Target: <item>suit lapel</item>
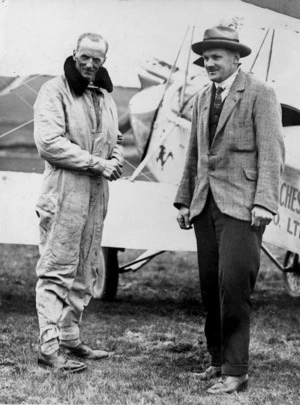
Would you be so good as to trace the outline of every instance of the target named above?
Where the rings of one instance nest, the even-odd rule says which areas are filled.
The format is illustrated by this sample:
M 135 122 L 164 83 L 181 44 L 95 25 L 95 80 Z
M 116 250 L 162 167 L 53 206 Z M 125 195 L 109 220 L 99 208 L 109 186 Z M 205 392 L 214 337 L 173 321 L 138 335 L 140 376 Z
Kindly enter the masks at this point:
M 225 100 L 224 104 L 216 131 L 215 137 L 217 136 L 226 123 L 233 110 L 234 109 L 237 102 L 241 97 L 245 87 L 245 77 L 246 77 L 244 72 L 240 72 L 233 83 Z
M 203 126 L 203 132 L 201 133 L 205 134 L 205 140 L 207 143 L 207 147 L 209 144 L 209 119 L 210 107 L 213 90 L 213 84 L 206 89 L 206 90 L 203 95 L 203 100 L 202 117 L 201 121 Z

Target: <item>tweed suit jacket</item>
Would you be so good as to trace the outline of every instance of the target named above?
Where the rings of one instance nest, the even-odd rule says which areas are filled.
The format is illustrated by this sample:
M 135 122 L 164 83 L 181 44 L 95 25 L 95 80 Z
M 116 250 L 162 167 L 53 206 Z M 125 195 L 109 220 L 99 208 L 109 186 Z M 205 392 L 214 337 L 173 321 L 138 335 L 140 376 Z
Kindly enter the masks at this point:
M 220 211 L 232 217 L 247 221 L 251 221 L 251 210 L 255 204 L 264 207 L 275 214 L 277 212 L 280 176 L 283 170 L 285 153 L 281 120 L 281 109 L 274 91 L 270 86 L 256 78 L 251 74 L 240 71 L 232 85 L 225 100 L 214 138 L 209 147 L 209 113 L 211 101 L 213 84 L 209 85 L 197 94 L 194 104 L 191 131 L 184 169 L 175 200 L 174 204 L 178 209 L 182 205 L 190 208 L 190 216 L 191 220 L 201 213 L 206 201 L 209 187 Z

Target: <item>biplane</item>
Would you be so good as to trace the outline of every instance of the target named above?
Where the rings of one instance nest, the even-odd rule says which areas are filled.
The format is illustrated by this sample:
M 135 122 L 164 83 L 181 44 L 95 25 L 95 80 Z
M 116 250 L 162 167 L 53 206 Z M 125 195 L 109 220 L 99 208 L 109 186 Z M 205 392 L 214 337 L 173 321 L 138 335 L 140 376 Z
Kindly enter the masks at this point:
M 108 215 L 106 219 L 102 244 L 103 262 L 94 291 L 95 298 L 113 299 L 117 291 L 119 274 L 129 271 L 136 271 L 157 255 L 168 250 L 196 252 L 196 245 L 193 231 L 181 231 L 176 222 L 176 211 L 173 207 L 173 201 L 182 171 L 189 134 L 193 100 L 196 94 L 207 82 L 206 73 L 198 67 L 193 66 L 192 57 L 189 50 L 191 42 L 196 39 L 195 29 L 189 26 L 174 62 L 170 63 L 157 59 L 145 65 L 139 72 L 141 87 L 139 92 L 130 99 L 128 113 L 122 116 L 120 121 L 121 131 L 132 130 L 138 155 L 141 161 L 129 176 L 110 185 L 110 201 Z M 264 244 L 263 250 L 283 273 L 288 292 L 293 296 L 300 296 L 300 151 L 300 98 L 295 93 L 293 76 L 288 73 L 278 75 L 276 42 L 280 36 L 274 30 L 255 30 L 256 34 L 251 36 L 253 53 L 248 62 L 248 69 L 271 83 L 276 87 L 282 107 L 282 120 L 286 138 L 287 160 L 280 190 L 280 208 L 278 214 L 265 233 L 264 241 L 287 250 L 283 264 L 279 262 Z M 20 172 L 2 171 L 0 175 L 0 243 L 27 244 L 37 245 L 39 240 L 37 219 L 34 208 L 38 197 L 41 181 L 41 174 Z M 24 87 L 32 89 L 31 107 L 39 87 L 46 78 L 40 75 L 30 75 L 26 77 L 6 78 L 2 85 L 0 97 Z M 136 249 L 146 251 L 135 260 L 126 264 L 119 264 L 118 252 L 125 249 Z M 294 32 L 290 33 L 286 30 L 283 35 L 285 43 L 299 43 L 299 34 Z M 3 128 L 0 133 L 0 141 L 7 138 L 17 129 L 9 130 Z M 17 126 L 17 128 L 26 127 L 32 123 L 32 119 Z M 18 99 L 23 97 L 22 92 L 18 92 Z M 281 48 L 280 57 L 284 56 Z M 291 59 L 289 66 L 293 64 Z
M 141 86 L 145 89 L 137 94 L 130 100 L 130 119 L 138 150 L 142 159 L 141 163 L 131 177 L 131 181 L 147 166 L 158 182 L 177 185 L 182 173 L 190 128 L 193 102 L 197 93 L 208 81 L 205 71 L 189 73 L 191 69 L 188 63 L 185 71 L 178 69 L 175 64 L 172 66 L 160 60 L 154 60 L 144 66 L 140 73 Z M 260 32 L 260 43 L 248 64 L 249 72 L 255 72 L 258 64 L 257 74 L 274 86 L 278 94 L 282 109 L 282 124 L 284 129 L 286 153 L 286 164 L 280 188 L 279 210 L 271 225 L 267 227 L 264 237 L 264 241 L 283 248 L 287 251 L 282 265 L 263 243 L 262 250 L 275 264 L 283 273 L 286 289 L 291 296 L 300 296 L 300 265 L 299 261 L 300 245 L 300 107 L 297 98 L 297 92 L 288 86 L 288 80 L 282 81 L 272 69 L 274 63 L 275 51 L 279 52 L 279 41 L 287 44 L 298 41 L 299 33 L 285 32 L 278 34 L 275 30 L 265 29 Z M 277 49 L 275 49 L 275 35 L 279 35 L 277 42 Z M 190 43 L 193 41 L 193 32 Z

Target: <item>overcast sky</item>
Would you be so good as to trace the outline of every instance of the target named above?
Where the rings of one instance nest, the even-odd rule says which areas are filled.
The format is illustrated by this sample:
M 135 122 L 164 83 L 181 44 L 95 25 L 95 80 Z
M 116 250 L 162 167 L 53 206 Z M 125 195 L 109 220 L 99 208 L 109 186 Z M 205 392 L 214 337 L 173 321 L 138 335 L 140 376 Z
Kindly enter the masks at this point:
M 0 0 L 0 26 L 2 30 L 0 34 L 0 45 L 4 44 L 1 54 L 0 75 L 24 75 L 40 73 L 61 74 L 64 59 L 71 54 L 79 34 L 88 31 L 96 31 L 106 37 L 110 44 L 107 66 L 115 84 L 131 86 L 138 86 L 137 70 L 141 61 L 157 57 L 173 63 L 188 25 L 197 25 L 195 41 L 202 39 L 204 29 L 235 17 L 239 18 L 244 29 L 240 34 L 240 41 L 257 48 L 259 42 L 251 30 L 259 32 L 259 27 L 274 27 L 278 29 L 300 30 L 299 20 L 248 4 L 238 0 L 97 0 Z

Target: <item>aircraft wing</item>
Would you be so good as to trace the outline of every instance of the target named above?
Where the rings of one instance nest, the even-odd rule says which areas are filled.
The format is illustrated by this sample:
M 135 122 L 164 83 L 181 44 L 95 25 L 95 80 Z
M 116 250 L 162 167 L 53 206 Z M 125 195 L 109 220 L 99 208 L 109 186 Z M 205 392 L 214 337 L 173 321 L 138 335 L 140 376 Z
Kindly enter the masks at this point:
M 196 245 L 193 230 L 186 231 L 180 230 L 176 222 L 177 210 L 173 207 L 173 203 L 176 191 L 176 186 L 162 183 L 155 183 L 138 181 L 121 180 L 110 183 L 110 199 L 108 213 L 105 223 L 103 239 L 103 246 L 132 249 L 186 251 L 196 251 Z M 25 244 L 39 244 L 38 218 L 35 213 L 35 207 L 41 187 L 42 175 L 31 173 L 1 172 L 0 177 L 0 243 Z M 268 226 L 264 236 L 264 241 L 300 254 L 300 223 L 299 219 L 300 207 L 300 170 L 287 166 L 285 170 L 281 186 L 279 215 L 275 217 L 273 223 Z
M 176 187 L 172 185 L 138 181 L 121 180 L 110 183 L 110 197 L 108 213 L 105 223 L 103 238 L 103 246 L 136 249 L 196 251 L 196 247 L 194 239 L 193 231 L 181 231 L 176 223 L 177 210 L 172 206 L 176 191 Z M 0 172 L 0 243 L 17 244 L 30 244 L 37 245 L 39 241 L 38 219 L 34 209 L 41 189 L 42 175 L 33 173 Z

